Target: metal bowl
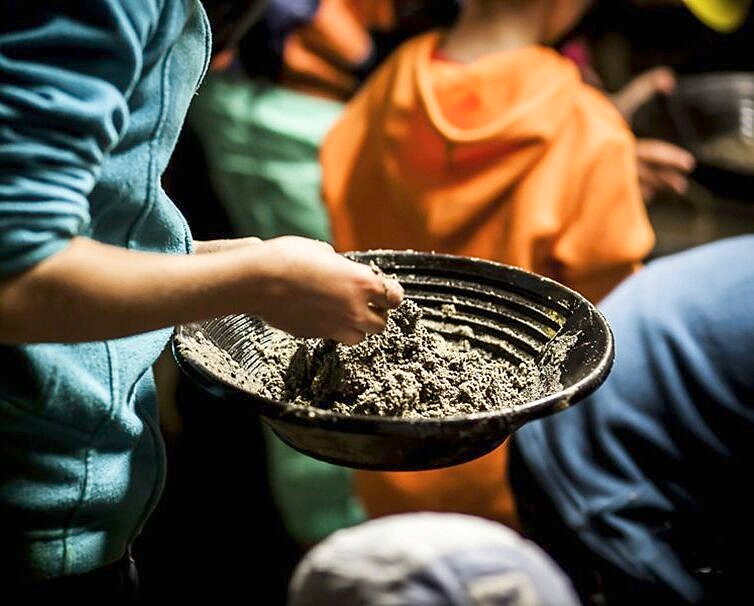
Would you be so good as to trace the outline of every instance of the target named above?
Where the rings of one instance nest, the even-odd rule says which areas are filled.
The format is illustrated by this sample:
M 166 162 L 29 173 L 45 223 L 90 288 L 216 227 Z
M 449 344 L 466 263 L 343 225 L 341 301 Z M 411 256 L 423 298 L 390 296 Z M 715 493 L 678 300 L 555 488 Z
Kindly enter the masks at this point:
M 613 363 L 613 335 L 604 317 L 586 298 L 554 281 L 514 267 L 473 258 L 409 251 L 371 251 L 348 253 L 348 257 L 363 263 L 374 262 L 386 272 L 397 276 L 408 297 L 419 305 L 427 316 L 437 315 L 441 307 L 451 302 L 457 311 L 451 319 L 445 319 L 446 327 L 436 329 L 448 338 L 459 338 L 457 327 L 468 326 L 474 330 L 473 343 L 513 362 L 534 361 L 541 367 L 552 363 L 552 346 L 575 334 L 577 338 L 556 367 L 562 387 L 543 398 L 503 410 L 440 418 L 409 419 L 360 415 L 346 415 L 269 399 L 237 388 L 181 352 L 181 343 L 199 331 L 251 373 L 261 362 L 256 346 L 270 337 L 270 327 L 258 318 L 244 315 L 233 315 L 177 327 L 173 337 L 173 352 L 182 371 L 212 396 L 253 408 L 284 442 L 309 456 L 347 467 L 380 470 L 423 470 L 459 464 L 490 452 L 524 423 L 560 411 L 584 398 L 604 381 Z
M 637 136 L 663 139 L 684 147 L 696 157 L 698 165 L 693 176 L 703 185 L 722 196 L 736 199 L 751 200 L 754 189 L 754 162 L 748 162 L 745 158 L 720 152 L 714 141 L 724 137 L 734 144 L 743 145 L 754 154 L 754 72 L 711 72 L 700 74 L 679 75 L 675 91 L 667 96 L 658 96 L 640 108 L 635 114 L 632 125 Z

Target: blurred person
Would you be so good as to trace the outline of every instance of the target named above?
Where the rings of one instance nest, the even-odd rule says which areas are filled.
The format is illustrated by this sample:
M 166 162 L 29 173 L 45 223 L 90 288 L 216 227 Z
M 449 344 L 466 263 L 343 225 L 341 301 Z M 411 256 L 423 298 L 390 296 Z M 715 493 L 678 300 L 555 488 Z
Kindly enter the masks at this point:
M 189 115 L 189 123 L 199 136 L 207 158 L 210 179 L 237 235 L 267 238 L 282 235 L 300 235 L 330 241 L 328 216 L 321 200 L 321 181 L 318 155 L 321 141 L 342 112 L 343 104 L 354 94 L 365 77 L 400 40 L 440 18 L 433 13 L 452 13 L 454 4 L 451 0 L 431 3 L 382 0 L 300 0 L 295 2 L 269 0 L 259 19 L 231 50 L 218 57 Z
M 210 60 L 212 35 L 206 13 L 198 1 L 109 0 L 105 2 L 5 2 L 0 9 L 0 156 L 0 354 L 3 358 L 0 397 L 0 433 L 3 446 L 0 479 L 0 575 L 5 592 L 17 598 L 78 599 L 90 592 L 113 602 L 136 601 L 139 580 L 130 549 L 160 497 L 165 470 L 152 367 L 176 324 L 229 313 L 254 313 L 294 335 L 323 335 L 351 344 L 384 327 L 384 310 L 399 303 L 401 288 L 377 278 L 368 267 L 348 261 L 324 243 L 296 237 L 194 242 L 188 225 L 159 185 L 188 108 Z
M 746 235 L 714 242 L 651 261 L 641 272 L 625 281 L 600 304 L 615 336 L 615 366 L 601 387 L 573 408 L 525 425 L 511 437 L 510 476 L 525 535 L 547 550 L 571 577 L 585 602 L 618 606 L 645 602 L 653 604 L 732 604 L 740 600 L 748 586 L 748 565 L 744 554 L 754 535 L 747 498 L 742 497 L 751 462 L 751 437 L 754 431 L 754 264 L 754 236 Z
M 570 285 L 595 302 L 639 266 L 653 244 L 653 233 L 640 197 L 633 157 L 634 141 L 627 125 L 606 96 L 583 83 L 575 66 L 552 49 L 581 16 L 589 3 L 562 1 L 550 8 L 535 2 L 466 2 L 458 22 L 446 32 L 433 31 L 411 39 L 383 64 L 348 105 L 342 117 L 328 135 L 322 148 L 323 191 L 332 222 L 334 243 L 339 250 L 388 246 L 474 255 L 523 267 Z
M 488 520 L 460 514 L 422 512 L 398 515 L 365 522 L 355 527 L 337 531 L 308 552 L 296 568 L 289 587 L 288 606 L 319 606 L 338 603 L 350 606 L 379 606 L 388 604 L 422 606 L 578 606 L 580 602 L 569 580 L 548 555 L 536 545 L 504 526 Z
M 335 247 L 339 250 L 386 248 L 426 250 L 478 257 L 518 266 L 555 279 L 596 301 L 637 270 L 652 248 L 655 239 L 640 192 L 635 157 L 635 142 L 628 126 L 608 97 L 582 81 L 577 65 L 554 50 L 588 8 L 588 1 L 484 1 L 468 0 L 456 24 L 447 31 L 434 30 L 409 40 L 370 77 L 325 139 L 321 155 L 324 197 L 331 217 Z M 490 518 L 518 528 L 518 519 L 506 472 L 507 443 L 490 454 L 459 466 L 422 472 L 355 472 L 357 493 L 370 516 L 421 510 L 455 511 Z

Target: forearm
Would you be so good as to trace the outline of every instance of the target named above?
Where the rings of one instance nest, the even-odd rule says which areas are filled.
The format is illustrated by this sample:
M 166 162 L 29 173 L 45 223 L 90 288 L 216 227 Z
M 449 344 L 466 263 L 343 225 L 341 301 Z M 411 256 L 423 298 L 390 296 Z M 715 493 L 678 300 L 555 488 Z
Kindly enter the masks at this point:
M 212 254 L 190 255 L 171 255 L 127 250 L 82 238 L 74 238 L 69 246 L 26 272 L 0 282 L 0 342 L 72 342 L 115 338 L 223 314 L 254 310 L 254 296 L 244 297 L 243 293 L 264 293 L 264 265 L 254 258 L 253 247 L 234 247 Z
M 253 237 L 245 237 L 241 238 L 235 238 L 199 241 L 200 240 L 194 240 L 194 250 L 196 254 L 204 254 L 225 251 L 251 244 L 257 244 L 262 242 L 261 238 Z

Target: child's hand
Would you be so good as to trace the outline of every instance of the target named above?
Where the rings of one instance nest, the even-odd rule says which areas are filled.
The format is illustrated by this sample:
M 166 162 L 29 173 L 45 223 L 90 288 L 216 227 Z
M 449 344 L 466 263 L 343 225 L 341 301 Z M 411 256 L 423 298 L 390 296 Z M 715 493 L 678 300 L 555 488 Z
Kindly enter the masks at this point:
M 650 202 L 659 191 L 671 191 L 682 196 L 688 188 L 688 175 L 693 169 L 695 165 L 695 159 L 689 152 L 675 145 L 664 141 L 652 139 L 638 139 L 636 146 L 636 151 L 638 166 L 639 181 L 643 198 L 646 202 Z
M 695 167 L 695 159 L 689 152 L 680 147 L 669 142 L 653 139 L 638 139 L 636 149 L 639 181 L 643 198 L 649 203 L 661 191 L 671 191 L 679 195 L 685 194 L 688 186 L 688 175 Z M 655 95 L 668 95 L 672 93 L 676 85 L 675 75 L 668 67 L 658 67 L 638 75 L 620 91 L 612 97 L 614 104 L 629 123 L 635 112 Z
M 255 247 L 255 255 L 260 255 L 266 277 L 262 284 L 263 292 L 255 295 L 255 313 L 271 324 L 297 337 L 324 337 L 350 344 L 358 343 L 369 333 L 379 332 L 384 329 L 387 310 L 398 306 L 403 299 L 403 288 L 394 280 L 389 280 L 375 274 L 369 266 L 349 260 L 335 252 L 331 246 L 325 243 L 304 238 L 287 236 L 265 241 Z

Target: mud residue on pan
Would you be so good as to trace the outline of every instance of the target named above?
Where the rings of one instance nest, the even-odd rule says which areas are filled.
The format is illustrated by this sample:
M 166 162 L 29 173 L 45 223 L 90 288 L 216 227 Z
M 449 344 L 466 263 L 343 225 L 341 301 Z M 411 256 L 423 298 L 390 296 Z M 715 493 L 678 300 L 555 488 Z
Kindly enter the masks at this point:
M 532 360 L 516 365 L 503 361 L 484 350 L 472 347 L 469 337 L 473 337 L 473 332 L 451 340 L 427 328 L 422 321 L 422 310 L 407 298 L 398 308 L 389 312 L 386 328 L 382 333 L 370 335 L 357 345 L 349 346 L 322 339 L 295 339 L 283 332 L 273 329 L 271 340 L 258 348 L 260 362 L 250 373 L 200 333 L 192 339 L 184 339 L 180 346 L 183 355 L 198 362 L 233 385 L 264 397 L 341 413 L 409 418 L 425 417 L 436 418 L 496 410 L 532 401 L 561 389 L 559 366 L 576 337 L 569 336 L 548 347 L 548 363 L 539 366 Z

